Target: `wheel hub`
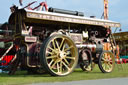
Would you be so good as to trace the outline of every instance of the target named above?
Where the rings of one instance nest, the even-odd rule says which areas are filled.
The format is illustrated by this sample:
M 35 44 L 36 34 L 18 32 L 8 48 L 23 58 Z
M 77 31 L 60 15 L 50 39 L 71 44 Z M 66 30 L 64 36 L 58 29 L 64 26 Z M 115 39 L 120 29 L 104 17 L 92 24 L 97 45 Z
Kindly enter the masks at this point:
M 65 56 L 65 53 L 61 51 L 60 50 L 59 56 L 62 60 Z

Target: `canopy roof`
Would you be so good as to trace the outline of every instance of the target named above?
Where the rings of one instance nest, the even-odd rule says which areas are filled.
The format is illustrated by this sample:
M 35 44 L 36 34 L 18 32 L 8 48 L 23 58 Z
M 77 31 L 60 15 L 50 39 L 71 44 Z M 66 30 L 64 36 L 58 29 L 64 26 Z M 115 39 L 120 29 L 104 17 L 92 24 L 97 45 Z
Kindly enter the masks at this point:
M 33 20 L 36 19 L 34 20 L 38 19 L 47 21 L 51 22 L 49 21 L 61 22 L 72 23 L 81 24 L 96 25 L 104 26 L 115 27 L 119 27 L 122 25 L 120 23 L 108 20 L 101 19 L 91 18 L 86 17 L 76 16 L 64 14 L 55 13 L 42 11 L 37 11 L 29 10 L 25 9 L 26 13 L 26 18 L 29 19 Z
M 116 41 L 121 41 L 122 42 L 126 40 L 128 40 L 128 32 L 122 32 L 118 33 L 115 33 L 113 34 L 115 38 Z

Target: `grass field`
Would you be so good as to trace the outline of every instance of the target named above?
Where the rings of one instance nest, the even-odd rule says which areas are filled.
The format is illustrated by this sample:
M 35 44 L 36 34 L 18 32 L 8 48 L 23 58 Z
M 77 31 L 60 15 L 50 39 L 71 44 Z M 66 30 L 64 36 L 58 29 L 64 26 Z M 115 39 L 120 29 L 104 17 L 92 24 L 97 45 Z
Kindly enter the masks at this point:
M 80 69 L 75 69 L 75 71 L 71 74 L 67 76 L 61 77 L 54 77 L 47 74 L 37 75 L 28 75 L 27 72 L 23 71 L 19 71 L 15 73 L 17 74 L 14 75 L 11 75 L 11 76 L 4 73 L 5 74 L 0 74 L 0 85 L 18 85 L 29 84 L 34 83 L 49 82 L 60 82 L 71 81 L 86 80 L 102 79 L 107 78 L 111 78 L 124 77 L 128 77 L 128 64 L 123 64 L 123 69 L 118 70 L 120 69 L 117 68 L 117 64 L 113 72 L 111 73 L 101 73 L 101 72 L 97 66 L 94 68 L 92 72 L 84 72 Z

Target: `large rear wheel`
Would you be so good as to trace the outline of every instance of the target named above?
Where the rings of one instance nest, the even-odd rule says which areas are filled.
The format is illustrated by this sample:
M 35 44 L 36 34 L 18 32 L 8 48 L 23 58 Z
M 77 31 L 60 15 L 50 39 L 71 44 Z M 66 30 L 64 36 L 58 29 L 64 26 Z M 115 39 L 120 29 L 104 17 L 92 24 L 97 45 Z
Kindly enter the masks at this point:
M 77 64 L 78 60 L 78 51 L 75 44 L 74 43 L 70 38 L 64 35 L 54 35 L 50 37 L 43 43 L 43 45 L 41 47 L 40 53 L 41 63 L 44 69 L 52 75 L 55 76 L 64 76 L 69 74 L 73 71 Z
M 103 73 L 109 73 L 113 71 L 115 64 L 115 59 L 113 53 L 109 51 L 103 51 L 100 56 L 99 59 L 98 65 L 100 69 Z

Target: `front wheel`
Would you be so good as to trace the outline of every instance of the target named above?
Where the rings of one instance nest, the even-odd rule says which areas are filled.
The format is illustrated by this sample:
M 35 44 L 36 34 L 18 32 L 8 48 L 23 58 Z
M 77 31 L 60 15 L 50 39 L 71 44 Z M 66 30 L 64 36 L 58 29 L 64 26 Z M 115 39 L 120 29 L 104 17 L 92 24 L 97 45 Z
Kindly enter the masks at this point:
M 109 51 L 103 51 L 100 56 L 99 58 L 98 65 L 100 69 L 103 73 L 109 73 L 113 71 L 115 64 L 115 59 L 113 53 Z
M 77 64 L 78 60 L 78 51 L 75 44 L 74 43 L 70 38 L 64 35 L 54 35 L 50 37 L 43 43 L 42 47 L 41 45 L 40 55 L 41 63 L 44 69 L 52 75 L 55 76 L 64 76 L 69 74 L 73 71 Z

